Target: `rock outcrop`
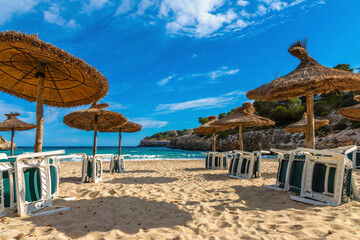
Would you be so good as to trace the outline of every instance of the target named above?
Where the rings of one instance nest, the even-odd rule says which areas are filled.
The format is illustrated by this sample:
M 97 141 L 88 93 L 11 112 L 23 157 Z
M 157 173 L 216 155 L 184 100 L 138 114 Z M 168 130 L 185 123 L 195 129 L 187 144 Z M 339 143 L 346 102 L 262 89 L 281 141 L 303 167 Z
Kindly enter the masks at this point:
M 6 140 L 1 136 L 0 137 L 0 150 L 7 150 L 11 148 L 11 142 Z M 16 149 L 16 144 L 15 147 Z
M 145 139 L 141 140 L 139 147 L 167 147 L 169 145 L 170 141 L 171 140 L 152 140 Z
M 288 133 L 283 129 L 269 129 L 267 130 L 251 131 L 243 133 L 244 151 L 265 150 L 269 150 L 270 148 L 291 149 L 298 147 L 305 147 L 305 138 L 304 133 Z M 167 147 L 175 149 L 192 150 L 211 150 L 211 136 L 201 136 L 190 130 L 187 134 L 164 141 L 148 140 L 142 140 L 140 146 L 155 147 L 159 146 L 163 147 Z M 360 145 L 360 129 L 351 129 L 348 124 L 348 127 L 341 131 L 329 131 L 321 135 L 327 135 L 322 137 L 316 137 L 316 148 L 318 149 L 333 148 L 341 146 L 354 145 Z M 238 149 L 238 134 L 233 134 L 223 138 L 217 137 L 216 142 L 216 149 L 219 151 L 226 151 L 236 149 Z M 330 129 L 343 118 L 335 111 L 325 117 L 331 122 L 327 127 Z

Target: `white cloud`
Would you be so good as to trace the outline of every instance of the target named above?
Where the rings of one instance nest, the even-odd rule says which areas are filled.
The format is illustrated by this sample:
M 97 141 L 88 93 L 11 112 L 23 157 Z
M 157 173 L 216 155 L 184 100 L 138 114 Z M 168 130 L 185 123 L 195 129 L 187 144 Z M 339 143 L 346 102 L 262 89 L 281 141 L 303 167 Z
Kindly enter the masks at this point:
M 125 14 L 129 12 L 134 8 L 135 4 L 136 3 L 131 0 L 122 0 L 121 3 L 118 8 L 115 14 L 116 15 L 121 15 Z
M 232 9 L 230 9 L 223 13 L 214 13 L 217 9 L 224 5 L 225 1 L 223 0 L 163 0 L 160 7 L 159 17 L 169 19 L 169 15 L 172 20 L 166 24 L 166 28 L 170 34 L 184 33 L 193 35 L 200 38 L 209 36 L 221 28 L 227 23 L 231 23 L 237 16 Z
M 109 109 L 118 110 L 123 109 L 127 109 L 128 107 L 123 105 L 123 104 L 113 102 L 109 102 L 110 107 L 109 108 Z
M 83 12 L 89 13 L 95 10 L 99 10 L 103 8 L 106 4 L 110 4 L 109 0 L 89 0 L 88 3 L 84 3 L 83 8 L 82 7 Z
M 219 68 L 219 69 L 205 73 L 194 73 L 189 76 L 194 77 L 200 77 L 204 76 L 210 79 L 209 83 L 214 83 L 216 79 L 217 79 L 226 75 L 234 75 L 238 73 L 240 69 L 229 69 L 229 67 L 227 66 L 223 66 Z
M 170 80 L 176 75 L 172 75 L 170 76 L 169 76 L 163 79 L 158 81 L 157 83 L 159 86 L 163 86 L 166 85 L 169 81 Z
M 141 0 L 139 4 L 138 3 L 138 8 L 136 14 L 140 15 L 144 15 L 146 10 L 155 4 L 155 3 L 150 0 Z
M 135 118 L 130 120 L 131 121 L 140 124 L 144 128 L 159 128 L 164 127 L 169 123 L 166 121 L 161 121 L 150 118 Z
M 247 93 L 239 91 L 234 91 L 229 93 L 228 93 L 218 97 L 211 97 L 194 100 L 187 101 L 179 103 L 165 104 L 159 104 L 156 108 L 157 114 L 159 114 L 175 112 L 183 110 L 192 109 L 196 110 L 214 108 L 224 107 L 232 103 L 237 100 L 239 95 L 244 95 Z
M 66 21 L 60 14 L 60 5 L 58 4 L 52 4 L 48 10 L 47 11 L 43 11 L 44 15 L 44 20 L 47 22 L 56 24 L 63 27 L 74 28 L 78 27 L 78 25 L 75 20 L 71 19 L 72 20 Z
M 238 0 L 237 3 L 239 5 L 243 7 L 247 6 L 249 3 L 249 1 L 242 0 Z
M 33 11 L 34 7 L 35 7 L 42 1 L 40 0 L 7 0 L 3 1 L 0 1 L 1 2 L 0 13 L 0 25 L 5 23 L 5 22 L 10 20 L 14 15 L 19 15 L 27 13 Z

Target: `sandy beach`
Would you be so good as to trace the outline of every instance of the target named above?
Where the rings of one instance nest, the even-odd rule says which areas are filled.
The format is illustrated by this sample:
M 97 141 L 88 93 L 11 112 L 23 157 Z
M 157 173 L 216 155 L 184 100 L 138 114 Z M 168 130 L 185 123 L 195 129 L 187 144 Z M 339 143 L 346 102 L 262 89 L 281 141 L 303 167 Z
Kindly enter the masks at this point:
M 295 202 L 288 198 L 293 193 L 272 191 L 261 186 L 265 184 L 274 184 L 278 162 L 271 160 L 263 161 L 263 178 L 250 180 L 233 179 L 220 174 L 227 172 L 220 170 L 205 170 L 203 160 L 189 160 L 173 161 L 126 161 L 126 173 L 108 174 L 109 164 L 105 163 L 104 181 L 100 183 L 79 183 L 81 175 L 81 162 L 61 162 L 60 199 L 54 200 L 54 205 L 70 206 L 71 210 L 47 216 L 27 217 L 18 217 L 15 213 L 0 220 L 0 239 L 27 239 L 147 239 L 301 239 L 359 239 L 360 221 L 359 202 L 344 203 L 338 207 L 318 207 Z M 358 184 L 360 184 L 360 173 L 357 169 L 354 174 Z M 77 197 L 72 201 L 64 201 L 64 197 Z

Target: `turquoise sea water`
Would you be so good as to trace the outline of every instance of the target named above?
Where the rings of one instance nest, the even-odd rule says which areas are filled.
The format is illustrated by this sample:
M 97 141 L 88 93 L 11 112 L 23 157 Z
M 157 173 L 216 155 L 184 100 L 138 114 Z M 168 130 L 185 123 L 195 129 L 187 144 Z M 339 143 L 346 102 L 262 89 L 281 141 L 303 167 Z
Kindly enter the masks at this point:
M 204 159 L 204 155 L 199 151 L 194 151 L 174 149 L 153 147 L 154 148 L 142 147 L 122 147 L 122 154 L 128 154 L 132 156 L 126 156 L 124 160 L 151 160 L 174 159 Z M 87 155 L 92 155 L 93 151 L 93 147 L 43 147 L 43 151 L 65 150 L 66 154 L 80 153 L 84 153 Z M 97 147 L 97 154 L 118 154 L 118 147 Z M 15 151 L 15 155 L 17 155 L 28 152 L 33 152 L 33 147 L 18 147 Z M 5 151 L 0 151 L 10 156 L 10 149 Z M 71 159 L 67 161 L 79 161 L 82 159 Z

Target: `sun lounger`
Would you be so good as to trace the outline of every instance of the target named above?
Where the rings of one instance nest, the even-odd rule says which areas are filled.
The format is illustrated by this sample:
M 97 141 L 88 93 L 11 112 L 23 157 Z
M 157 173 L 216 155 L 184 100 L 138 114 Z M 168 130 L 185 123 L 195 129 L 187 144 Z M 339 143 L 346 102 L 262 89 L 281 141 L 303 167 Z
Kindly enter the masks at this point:
M 274 153 L 278 154 L 278 159 L 279 163 L 275 186 L 268 185 L 264 185 L 264 187 L 275 190 L 294 191 L 292 192 L 300 193 L 303 184 L 305 171 L 304 165 L 305 167 L 306 160 L 309 156 L 309 154 L 302 153 L 297 150 L 293 150 L 289 151 L 276 149 L 269 149 Z
M 304 168 L 305 173 L 304 178 L 303 185 L 300 192 L 300 196 L 291 196 L 291 199 L 311 204 L 336 206 L 340 205 L 342 200 L 346 201 L 350 201 L 350 197 L 357 199 L 359 198 L 357 188 L 354 180 L 352 177 L 352 163 L 348 158 L 346 152 L 342 152 L 338 149 L 330 150 L 318 150 L 312 149 L 300 148 L 296 150 L 310 154 L 310 157 L 306 161 Z
M 125 172 L 124 167 L 125 169 L 124 162 L 124 157 L 127 156 L 131 156 L 129 155 L 123 155 L 119 156 L 117 155 L 113 155 L 112 159 L 111 157 L 110 168 L 110 172 L 114 172 L 121 173 Z
M 53 207 L 57 209 L 34 214 L 35 212 L 47 207 L 52 207 L 51 181 L 50 166 L 49 158 L 58 155 L 64 154 L 65 150 L 61 150 L 57 151 L 45 152 L 38 153 L 24 154 L 17 156 L 14 164 L 15 172 L 16 194 L 18 216 L 21 216 L 26 214 L 31 215 L 43 215 L 70 209 L 65 207 Z
M 82 168 L 82 182 L 92 182 L 97 183 L 102 181 L 103 168 L 102 163 L 102 158 L 104 158 L 100 155 L 91 156 L 87 156 L 83 153 L 84 157 Z
M 235 151 L 235 152 L 231 161 L 231 165 L 229 167 L 229 176 L 234 178 L 247 179 L 256 178 L 261 177 L 261 157 L 262 153 L 268 153 L 264 151 L 247 152 L 243 151 Z
M 15 172 L 13 163 L 9 161 L 6 154 L 2 153 L 0 153 L 0 217 L 10 214 L 16 211 L 15 180 Z

